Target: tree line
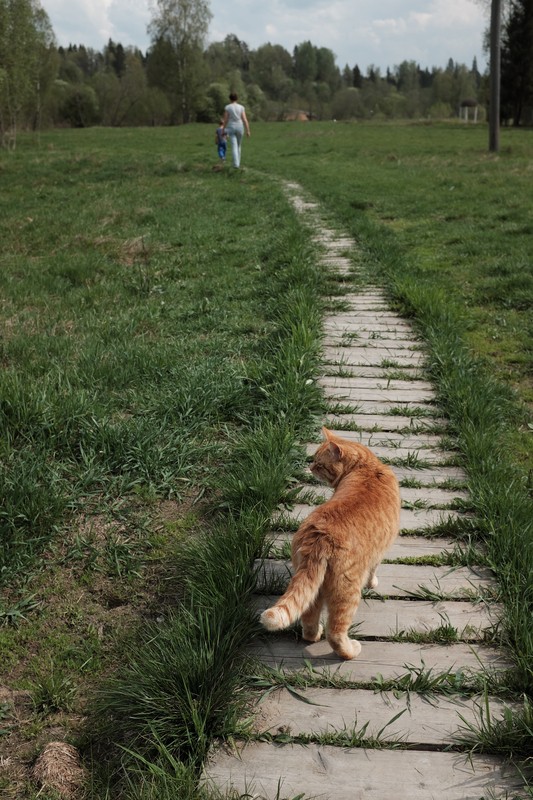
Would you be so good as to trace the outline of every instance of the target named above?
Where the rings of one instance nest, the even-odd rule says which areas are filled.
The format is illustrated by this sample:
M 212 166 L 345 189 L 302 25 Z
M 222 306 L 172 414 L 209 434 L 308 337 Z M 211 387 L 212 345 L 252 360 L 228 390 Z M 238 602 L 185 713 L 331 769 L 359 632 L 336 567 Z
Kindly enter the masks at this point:
M 149 29 L 151 44 L 146 53 L 110 40 L 100 51 L 78 44 L 58 48 L 50 22 L 38 0 L 0 0 L 0 133 L 2 146 L 14 146 L 18 129 L 51 126 L 123 126 L 184 124 L 192 121 L 213 122 L 221 115 L 230 91 L 237 91 L 253 120 L 281 120 L 297 117 L 309 119 L 448 118 L 458 115 L 462 104 L 478 104 L 483 110 L 488 101 L 487 76 L 480 73 L 474 58 L 471 67 L 449 60 L 446 66 L 422 69 L 415 61 L 406 61 L 383 72 L 371 65 L 364 74 L 356 63 L 339 68 L 332 50 L 305 41 L 295 46 L 292 53 L 280 45 L 267 43 L 254 50 L 231 33 L 222 41 L 205 45 L 211 16 L 207 0 L 158 0 Z M 502 29 L 502 117 L 516 125 L 533 122 L 533 0 L 509 0 Z

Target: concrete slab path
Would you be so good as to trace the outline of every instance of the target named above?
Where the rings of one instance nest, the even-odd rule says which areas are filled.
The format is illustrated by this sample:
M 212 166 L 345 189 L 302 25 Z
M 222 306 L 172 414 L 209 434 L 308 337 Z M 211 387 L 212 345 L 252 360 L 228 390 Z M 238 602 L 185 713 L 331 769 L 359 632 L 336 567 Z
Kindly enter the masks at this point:
M 404 800 L 477 800 L 482 797 L 519 797 L 520 780 L 507 773 L 500 759 L 448 751 L 459 728 L 480 718 L 485 699 L 471 692 L 464 696 L 458 691 L 467 674 L 472 685 L 485 671 L 499 672 L 508 666 L 504 656 L 490 644 L 501 610 L 494 601 L 495 583 L 488 570 L 457 565 L 458 544 L 452 533 L 468 513 L 467 479 L 457 452 L 441 442 L 447 427 L 431 384 L 424 374 L 425 353 L 409 324 L 390 310 L 384 294 L 378 286 L 368 286 L 343 296 L 350 309 L 324 318 L 323 374 L 318 379 L 331 410 L 323 421 L 344 436 L 362 441 L 393 466 L 402 485 L 402 534 L 378 571 L 379 589 L 367 594 L 354 620 L 357 638 L 363 643 L 359 658 L 346 662 L 335 656 L 326 641 L 308 644 L 292 631 L 267 635 L 251 649 L 264 668 L 284 674 L 290 687 L 268 692 L 257 701 L 254 741 L 217 749 L 203 775 L 207 784 L 252 800 L 314 799 L 327 800 Z M 258 611 L 269 606 L 288 581 L 292 565 L 283 557 L 297 523 L 332 492 L 326 487 L 315 485 L 311 473 L 301 487 L 301 501 L 274 516 L 270 558 L 258 570 L 256 604 Z M 345 275 L 351 271 L 355 242 L 323 224 L 316 203 L 305 199 L 296 183 L 287 185 L 294 207 L 309 221 L 317 248 L 321 248 L 324 267 Z M 491 714 L 501 715 L 505 704 L 491 697 Z M 427 689 L 440 676 L 441 693 Z M 306 451 L 310 457 L 318 445 L 309 441 Z M 385 691 L 377 691 L 387 681 L 397 681 Z

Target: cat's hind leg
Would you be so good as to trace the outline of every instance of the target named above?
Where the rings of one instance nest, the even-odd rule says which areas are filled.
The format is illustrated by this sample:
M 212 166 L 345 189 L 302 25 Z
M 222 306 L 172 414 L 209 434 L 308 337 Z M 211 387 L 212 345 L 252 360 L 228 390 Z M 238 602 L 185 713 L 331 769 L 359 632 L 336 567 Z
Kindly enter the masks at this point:
M 357 597 L 345 602 L 328 604 L 328 618 L 326 636 L 327 640 L 336 654 L 342 658 L 348 660 L 356 657 L 361 651 L 361 645 L 359 641 L 350 638 L 348 634 L 350 628 L 353 623 L 353 619 L 359 604 L 360 592 Z
M 323 600 L 320 591 L 318 596 L 310 607 L 301 615 L 302 629 L 302 636 L 304 640 L 311 642 L 316 642 L 321 639 L 323 632 L 323 626 L 320 621 L 320 616 L 323 604 Z

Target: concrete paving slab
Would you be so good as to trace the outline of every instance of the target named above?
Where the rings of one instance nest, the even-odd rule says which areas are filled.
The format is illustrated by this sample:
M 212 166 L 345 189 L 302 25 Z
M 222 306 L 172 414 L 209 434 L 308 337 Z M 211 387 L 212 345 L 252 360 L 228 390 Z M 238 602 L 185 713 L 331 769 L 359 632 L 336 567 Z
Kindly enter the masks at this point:
M 391 466 L 402 486 L 402 483 L 413 486 L 415 484 L 418 486 L 427 487 L 438 486 L 444 484 L 466 484 L 468 480 L 467 474 L 461 467 L 447 466 L 440 465 L 434 468 L 416 468 L 393 465 Z M 310 470 L 307 470 L 307 474 L 311 476 Z
M 407 559 L 441 556 L 454 551 L 455 543 L 452 539 L 442 538 L 429 538 L 421 536 L 403 534 L 399 536 L 384 557 L 384 561 L 399 561 Z M 292 541 L 293 531 L 274 531 L 269 535 L 270 552 L 273 557 L 279 553 L 280 549 Z
M 322 365 L 322 374 L 324 377 L 345 375 L 349 377 L 358 378 L 370 378 L 377 382 L 387 381 L 391 376 L 405 380 L 424 380 L 425 377 L 423 368 L 404 364 L 388 367 L 384 367 L 372 365 L 357 366 L 348 364 L 342 361 L 338 362 L 325 360 Z
M 430 382 L 423 380 L 414 380 L 406 381 L 399 378 L 383 379 L 352 377 L 348 375 L 342 374 L 338 376 L 323 376 L 317 381 L 321 386 L 349 388 L 364 390 L 374 390 L 383 393 L 397 392 L 402 391 L 408 393 L 410 399 L 417 399 L 423 402 L 435 399 L 435 394 L 433 386 Z
M 393 349 L 379 346 L 371 347 L 353 346 L 351 344 L 349 348 L 344 348 L 324 347 L 324 357 L 329 360 L 354 365 L 365 365 L 386 366 L 401 365 L 419 367 L 425 363 L 425 357 L 422 352 L 415 350 L 410 350 L 395 348 Z
M 429 746 L 442 747 L 452 744 L 452 735 L 469 724 L 474 725 L 479 719 L 484 702 L 491 719 L 501 718 L 505 713 L 516 712 L 517 704 L 506 703 L 493 697 L 482 698 L 479 694 L 467 699 L 458 695 L 446 696 L 433 695 L 430 700 L 413 693 L 374 692 L 366 689 L 338 688 L 299 688 L 297 696 L 283 687 L 268 694 L 260 705 L 254 723 L 255 733 L 276 735 L 281 730 L 294 736 L 308 735 L 317 738 L 323 734 L 340 734 L 344 732 L 364 732 L 365 737 L 379 739 L 383 742 L 400 742 L 425 749 Z
M 413 638 L 417 634 L 429 637 L 442 630 L 446 631 L 455 629 L 457 633 L 457 641 L 470 642 L 479 642 L 484 640 L 486 631 L 493 628 L 501 618 L 502 610 L 499 605 L 453 600 L 433 602 L 420 600 L 389 599 L 385 601 L 381 600 L 363 599 L 353 621 L 356 626 L 354 635 L 362 640 L 369 639 Z M 254 606 L 258 614 L 273 605 L 278 597 L 274 595 L 255 595 Z
M 342 340 L 346 339 L 345 334 L 334 335 L 330 334 L 324 338 L 324 353 L 326 358 L 328 355 L 328 348 L 332 347 L 336 349 L 342 347 L 344 354 L 348 356 L 351 348 L 357 351 L 361 346 L 370 347 L 378 347 L 392 349 L 397 349 L 420 352 L 415 342 L 407 338 L 401 333 L 396 334 L 393 332 L 384 331 L 382 335 L 377 336 L 373 336 L 367 331 L 361 331 L 349 344 Z
M 429 528 L 449 522 L 456 521 L 464 517 L 460 512 L 449 509 L 434 509 L 430 508 L 416 509 L 402 508 L 400 515 L 400 529 L 404 531 L 418 531 L 425 528 Z M 272 517 L 272 524 L 278 526 L 302 522 L 317 507 L 307 503 L 296 504 L 289 510 L 277 511 Z
M 363 398 L 350 390 L 343 390 L 335 388 L 324 387 L 323 392 L 332 414 L 346 413 L 347 417 L 350 413 L 368 415 L 395 415 L 402 416 L 409 415 L 413 418 L 420 419 L 429 419 L 437 414 L 438 409 L 434 404 L 411 402 L 407 400 L 390 399 L 384 400 L 371 400 Z
M 329 414 L 325 417 L 324 424 L 328 427 L 336 428 L 343 425 L 358 426 L 361 430 L 370 431 L 374 430 L 381 431 L 391 431 L 404 430 L 410 428 L 418 429 L 426 427 L 430 429 L 436 426 L 441 427 L 446 425 L 447 421 L 442 417 L 417 417 L 375 413 L 359 413 L 333 414 Z
M 377 573 L 379 585 L 371 594 L 386 597 L 400 597 L 421 596 L 424 592 L 448 599 L 458 599 L 471 598 L 490 586 L 494 577 L 488 570 L 480 568 L 473 569 L 466 567 L 439 567 L 409 564 L 387 563 L 379 566 Z M 256 561 L 258 591 L 268 591 L 273 585 L 280 594 L 285 590 L 293 573 L 292 565 L 289 561 L 273 559 L 268 559 L 263 562 Z
M 434 507 L 440 509 L 450 505 L 457 501 L 467 501 L 469 496 L 466 491 L 448 490 L 435 486 L 431 487 L 415 488 L 401 487 L 401 494 L 402 502 L 405 508 L 412 508 L 413 504 L 423 503 L 426 508 Z M 300 496 L 307 498 L 307 502 L 316 502 L 309 498 L 315 497 L 317 502 L 322 502 L 331 497 L 333 493 L 333 489 L 325 484 L 319 483 L 302 484 Z
M 355 659 L 347 661 L 339 658 L 332 650 L 325 639 L 315 643 L 305 642 L 292 631 L 266 635 L 250 646 L 250 653 L 258 658 L 268 667 L 290 671 L 314 672 L 345 681 L 364 683 L 376 680 L 381 676 L 385 680 L 397 679 L 410 673 L 415 677 L 417 673 L 429 672 L 434 678 L 449 671 L 452 675 L 458 671 L 473 674 L 509 669 L 511 665 L 497 648 L 474 643 L 434 644 L 423 644 L 411 642 L 365 641 L 360 655 Z
M 477 800 L 481 797 L 519 796 L 512 792 L 521 785 L 519 777 L 505 768 L 497 758 L 477 755 L 468 760 L 464 754 L 444 752 L 348 749 L 316 745 L 278 745 L 266 743 L 253 743 L 243 746 L 238 752 L 220 751 L 216 759 L 205 769 L 203 781 L 207 786 L 214 785 L 225 791 L 232 789 L 253 800 L 282 800 L 304 796 L 316 800 L 389 800 L 402 797 L 411 800 Z
M 375 401 L 390 404 L 394 403 L 425 404 L 431 404 L 435 397 L 433 390 L 423 390 L 407 388 L 401 389 L 390 389 L 376 387 L 372 388 L 363 388 L 357 385 L 356 378 L 351 386 L 349 378 L 323 378 L 319 382 L 323 388 L 326 397 L 352 401 Z
M 371 446 L 374 453 L 385 463 L 392 464 L 403 461 L 414 465 L 415 462 L 422 462 L 424 466 L 434 466 L 451 463 L 457 454 L 452 451 L 440 450 L 433 448 L 426 448 L 420 445 L 410 446 L 403 447 L 399 445 L 389 446 L 382 444 L 378 444 Z M 306 445 L 306 454 L 311 457 L 314 454 L 320 445 L 314 443 Z

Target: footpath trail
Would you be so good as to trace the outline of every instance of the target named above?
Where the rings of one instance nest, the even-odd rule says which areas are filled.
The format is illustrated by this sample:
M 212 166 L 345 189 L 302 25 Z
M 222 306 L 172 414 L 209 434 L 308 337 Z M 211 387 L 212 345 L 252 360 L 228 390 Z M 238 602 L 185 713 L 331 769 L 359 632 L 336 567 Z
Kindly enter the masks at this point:
M 402 485 L 401 534 L 378 571 L 379 587 L 362 601 L 353 623 L 363 649 L 357 660 L 343 661 L 334 655 L 325 640 L 311 645 L 297 638 L 293 631 L 267 635 L 253 650 L 266 668 L 274 669 L 286 685 L 265 693 L 258 701 L 254 741 L 217 749 L 206 768 L 205 780 L 222 791 L 257 799 L 398 800 L 468 800 L 520 796 L 519 784 L 496 757 L 476 755 L 470 758 L 454 745 L 453 733 L 484 716 L 500 717 L 505 704 L 494 698 L 459 691 L 487 671 L 498 673 L 509 665 L 489 640 L 499 617 L 491 574 L 482 568 L 459 566 L 457 538 L 438 534 L 451 522 L 459 525 L 467 507 L 466 476 L 454 463 L 454 453 L 441 446 L 446 423 L 439 413 L 432 386 L 424 377 L 424 352 L 408 322 L 391 312 L 380 288 L 369 285 L 343 297 L 350 309 L 325 317 L 321 384 L 331 409 L 323 423 L 343 436 L 364 442 L 393 467 Z M 257 611 L 267 608 L 288 582 L 290 563 L 280 557 L 296 526 L 330 491 L 315 483 L 311 475 L 301 486 L 301 502 L 273 520 L 272 552 L 258 575 Z M 315 204 L 304 200 L 296 183 L 287 185 L 294 206 L 309 222 L 324 265 L 342 274 L 351 272 L 354 241 L 326 227 Z M 318 443 L 309 442 L 306 450 L 311 456 Z

